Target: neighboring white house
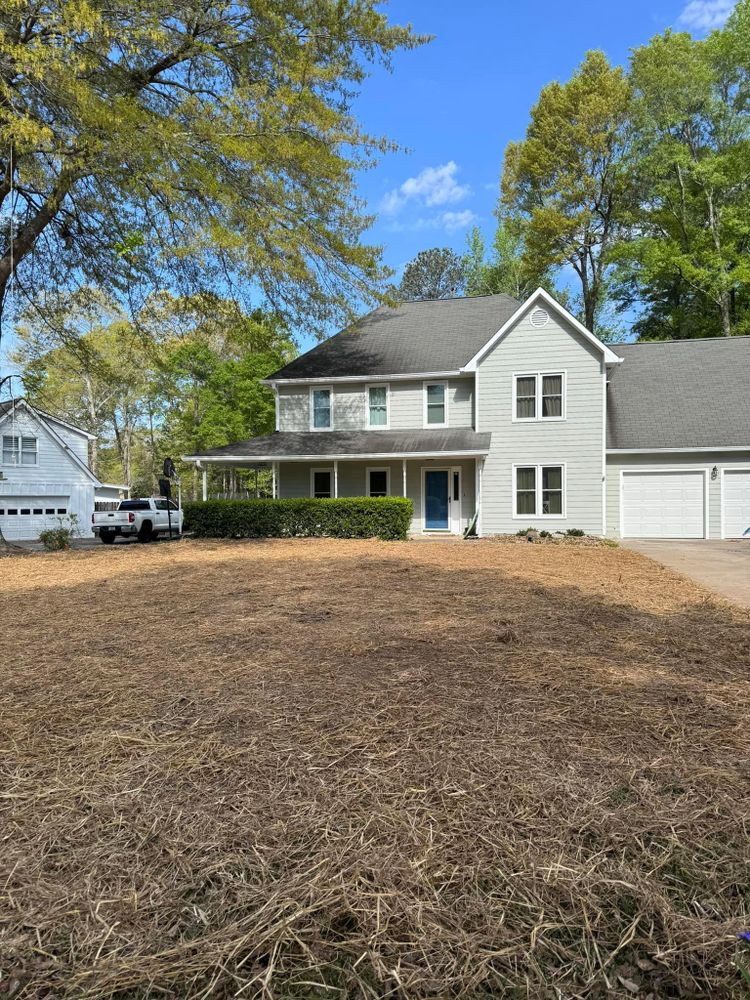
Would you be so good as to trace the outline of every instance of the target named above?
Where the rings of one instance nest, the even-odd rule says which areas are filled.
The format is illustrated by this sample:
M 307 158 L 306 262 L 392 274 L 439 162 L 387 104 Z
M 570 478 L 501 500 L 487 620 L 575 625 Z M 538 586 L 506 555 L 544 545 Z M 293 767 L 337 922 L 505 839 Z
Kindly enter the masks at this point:
M 125 487 L 101 483 L 88 467 L 88 444 L 95 436 L 58 418 L 36 409 L 23 399 L 0 402 L 0 528 L 6 540 L 33 540 L 42 530 L 68 523 L 73 516 L 77 535 L 91 538 L 91 517 L 96 499 L 115 499 L 125 491 Z
M 276 433 L 185 457 L 206 469 L 209 464 L 232 468 L 266 463 L 273 468 L 276 493 L 279 497 L 408 496 L 414 501 L 414 532 L 461 533 L 475 519 L 479 535 L 508 533 L 531 526 L 552 531 L 570 529 L 621 537 L 736 538 L 750 526 L 750 337 L 653 343 L 603 344 L 541 288 L 522 304 L 505 295 L 408 302 L 394 308 L 382 307 L 284 367 L 265 380 L 276 392 Z

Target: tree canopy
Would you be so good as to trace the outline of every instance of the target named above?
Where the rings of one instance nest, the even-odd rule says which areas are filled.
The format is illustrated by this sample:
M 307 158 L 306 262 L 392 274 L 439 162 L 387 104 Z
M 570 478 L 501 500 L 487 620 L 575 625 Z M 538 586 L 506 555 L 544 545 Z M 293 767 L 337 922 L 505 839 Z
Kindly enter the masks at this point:
M 390 25 L 374 0 L 258 0 L 228 3 L 223 0 L 110 0 L 6 0 L 0 11 L 0 205 L 7 213 L 10 201 L 16 221 L 0 234 L 0 313 L 13 269 L 22 295 L 29 297 L 43 287 L 65 288 L 89 282 L 127 300 L 136 290 L 168 287 L 181 294 L 236 285 L 260 298 L 289 320 L 303 317 L 308 331 L 350 314 L 353 300 L 372 301 L 385 274 L 378 249 L 360 242 L 369 221 L 354 193 L 354 172 L 389 144 L 363 132 L 351 113 L 351 100 L 371 63 L 387 64 L 393 51 L 422 42 L 409 28 Z
M 465 280 L 463 259 L 450 248 L 432 248 L 420 252 L 413 260 L 406 265 L 399 289 L 400 297 L 406 300 L 423 300 L 438 299 L 456 296 L 463 290 Z

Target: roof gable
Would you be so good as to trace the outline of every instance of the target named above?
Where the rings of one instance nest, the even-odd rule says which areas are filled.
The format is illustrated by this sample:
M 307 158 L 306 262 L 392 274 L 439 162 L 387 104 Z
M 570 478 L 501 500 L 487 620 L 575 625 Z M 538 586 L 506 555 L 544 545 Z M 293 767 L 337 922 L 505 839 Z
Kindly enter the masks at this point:
M 53 425 L 53 419 L 56 423 L 56 418 L 48 419 L 46 414 L 39 411 L 24 399 L 0 402 L 0 426 L 7 424 L 7 420 L 12 418 L 14 408 L 25 410 L 36 422 L 40 427 L 64 453 L 68 459 L 96 485 L 100 485 L 99 481 L 86 463 L 82 461 L 60 435 Z M 60 422 L 76 432 L 78 428 Z M 80 432 L 86 436 L 91 437 L 87 432 Z
M 523 303 L 516 310 L 487 342 L 482 346 L 461 370 L 467 372 L 475 372 L 479 363 L 508 333 L 519 321 L 534 308 L 541 306 L 554 312 L 596 349 L 600 351 L 606 364 L 618 364 L 623 360 L 601 341 L 545 290 L 540 287 Z

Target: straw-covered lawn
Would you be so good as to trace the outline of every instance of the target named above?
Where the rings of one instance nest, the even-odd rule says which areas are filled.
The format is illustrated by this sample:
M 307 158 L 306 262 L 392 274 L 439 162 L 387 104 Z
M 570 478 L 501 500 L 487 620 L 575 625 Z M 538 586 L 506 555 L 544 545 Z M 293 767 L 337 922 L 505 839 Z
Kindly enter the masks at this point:
M 466 998 L 741 997 L 746 989 L 734 964 L 736 932 L 749 926 L 748 857 L 750 805 L 750 617 L 634 553 L 602 546 L 276 541 L 137 545 L 1 560 L 0 773 L 0 990 L 15 998 L 75 997 Z

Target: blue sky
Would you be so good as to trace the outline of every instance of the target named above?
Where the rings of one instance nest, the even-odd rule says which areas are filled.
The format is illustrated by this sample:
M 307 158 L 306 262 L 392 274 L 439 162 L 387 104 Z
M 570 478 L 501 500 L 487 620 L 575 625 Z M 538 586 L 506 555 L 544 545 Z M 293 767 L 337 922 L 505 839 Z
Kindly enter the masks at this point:
M 567 80 L 589 49 L 602 48 L 613 63 L 627 63 L 629 51 L 669 27 L 701 35 L 723 23 L 734 4 L 731 0 L 579 0 L 572 4 L 551 0 L 463 0 L 394 0 L 386 7 L 391 22 L 412 23 L 416 31 L 436 36 L 432 42 L 418 50 L 397 54 L 392 74 L 377 69 L 364 85 L 355 110 L 367 130 L 390 137 L 410 151 L 386 155 L 375 169 L 361 175 L 360 192 L 378 218 L 368 237 L 385 248 L 385 262 L 398 271 L 420 250 L 437 245 L 464 250 L 467 228 L 476 223 L 491 236 L 503 151 L 508 141 L 524 137 L 530 109 L 543 86 L 554 79 Z

